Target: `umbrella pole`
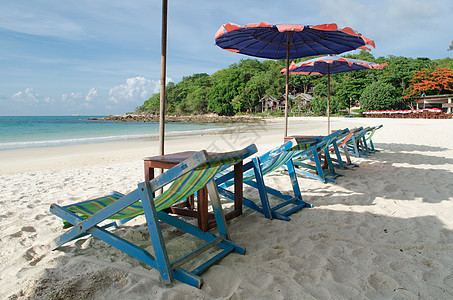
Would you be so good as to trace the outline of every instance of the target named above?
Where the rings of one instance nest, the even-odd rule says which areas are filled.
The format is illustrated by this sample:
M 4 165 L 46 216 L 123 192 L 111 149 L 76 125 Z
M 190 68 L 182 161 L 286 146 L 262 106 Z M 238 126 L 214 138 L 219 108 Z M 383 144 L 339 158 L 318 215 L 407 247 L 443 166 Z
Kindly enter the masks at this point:
M 285 120 L 284 135 L 284 139 L 287 135 L 288 121 L 288 109 L 289 85 L 289 54 L 290 50 L 289 48 L 290 34 L 288 30 L 287 39 L 287 48 L 286 71 L 286 76 L 285 95 Z
M 327 94 L 328 92 L 327 99 L 327 121 L 328 125 L 327 128 L 328 130 L 327 135 L 329 135 L 331 131 L 330 128 L 330 65 L 328 65 L 328 69 L 327 86 Z
M 162 0 L 162 30 L 161 53 L 161 61 L 160 98 L 159 123 L 159 155 L 164 155 L 165 126 L 165 99 L 166 95 L 165 91 L 166 83 L 166 63 L 167 41 L 167 16 L 168 0 Z

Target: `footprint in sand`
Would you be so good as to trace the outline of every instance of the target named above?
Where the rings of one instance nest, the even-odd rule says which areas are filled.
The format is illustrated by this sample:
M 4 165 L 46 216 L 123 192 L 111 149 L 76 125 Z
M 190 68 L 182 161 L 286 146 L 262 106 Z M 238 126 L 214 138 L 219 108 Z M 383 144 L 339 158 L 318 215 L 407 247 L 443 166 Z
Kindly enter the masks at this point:
M 23 227 L 22 227 L 21 231 L 28 232 L 36 232 L 36 229 L 32 226 L 25 226 Z
M 450 287 L 453 288 L 453 274 L 451 274 L 445 278 L 444 281 L 445 284 Z
M 385 292 L 391 291 L 399 287 L 398 283 L 391 277 L 385 274 L 377 272 L 373 274 L 368 278 L 368 282 L 376 291 Z
M 43 255 L 38 255 L 34 249 L 33 247 L 27 250 L 23 256 L 28 262 L 29 260 L 29 265 L 34 266 L 45 256 Z
M 35 220 L 39 220 L 38 221 L 44 218 L 46 216 L 42 214 L 39 214 L 35 216 Z
M 10 237 L 20 237 L 24 234 L 20 231 L 17 232 L 12 234 L 11 233 Z

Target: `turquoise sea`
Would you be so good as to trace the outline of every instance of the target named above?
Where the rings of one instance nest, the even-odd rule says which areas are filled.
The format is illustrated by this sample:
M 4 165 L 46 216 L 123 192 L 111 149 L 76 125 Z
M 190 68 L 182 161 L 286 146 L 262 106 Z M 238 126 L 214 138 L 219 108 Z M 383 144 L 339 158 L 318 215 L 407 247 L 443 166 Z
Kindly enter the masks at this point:
M 66 145 L 82 144 L 137 139 L 158 139 L 159 132 L 158 123 L 122 122 L 88 120 L 91 116 L 0 116 L 0 151 L 28 148 L 65 146 Z M 167 123 L 165 127 L 166 136 L 173 136 L 194 134 L 225 129 L 232 126 L 227 124 L 204 124 L 182 123 Z

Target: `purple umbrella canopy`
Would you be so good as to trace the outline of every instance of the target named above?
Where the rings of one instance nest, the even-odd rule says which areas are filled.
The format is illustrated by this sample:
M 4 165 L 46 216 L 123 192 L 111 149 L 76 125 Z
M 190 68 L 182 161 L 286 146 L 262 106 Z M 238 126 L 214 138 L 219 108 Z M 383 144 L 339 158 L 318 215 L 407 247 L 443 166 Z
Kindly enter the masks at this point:
M 371 69 L 382 69 L 386 64 L 379 64 L 371 62 L 355 59 L 333 56 L 324 56 L 297 63 L 292 62 L 289 68 L 290 74 L 315 75 L 321 75 L 358 70 Z M 281 73 L 286 75 L 286 69 L 282 69 Z
M 324 56 L 297 63 L 292 62 L 288 69 L 289 69 L 289 74 L 316 75 L 328 75 L 328 89 L 327 106 L 328 128 L 328 134 L 330 134 L 330 73 L 337 73 L 359 70 L 376 69 L 381 69 L 388 64 L 381 64 L 355 59 L 333 56 Z M 282 69 L 281 74 L 287 74 L 287 69 Z
M 272 25 L 262 21 L 261 23 L 249 24 L 242 26 L 232 23 L 225 24 L 220 27 L 215 36 L 216 45 L 224 49 L 235 53 L 239 53 L 255 57 L 273 59 L 286 59 L 286 65 L 289 70 L 289 59 L 293 59 L 311 56 L 327 54 L 338 54 L 357 49 L 368 49 L 368 45 L 375 47 L 374 41 L 365 37 L 348 27 L 341 29 L 335 24 L 327 24 L 310 26 L 308 25 Z M 288 84 L 289 78 L 287 73 L 286 79 L 285 122 L 284 136 L 287 135 Z

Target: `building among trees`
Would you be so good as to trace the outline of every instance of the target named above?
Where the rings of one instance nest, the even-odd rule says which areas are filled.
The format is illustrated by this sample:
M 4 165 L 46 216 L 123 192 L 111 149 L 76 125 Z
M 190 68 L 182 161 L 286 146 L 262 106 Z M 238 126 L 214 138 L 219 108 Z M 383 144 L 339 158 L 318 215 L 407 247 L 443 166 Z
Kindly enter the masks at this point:
M 312 94 L 304 93 L 299 93 L 294 96 L 290 94 L 289 97 L 289 107 L 288 109 L 294 112 L 305 112 L 310 110 L 310 102 L 313 98 Z M 277 97 L 279 98 L 266 95 L 260 99 L 261 105 L 261 112 L 284 112 L 285 108 L 285 99 L 284 95 Z
M 426 96 L 424 95 L 420 97 L 415 97 L 416 103 L 416 108 L 418 109 L 431 108 L 439 108 L 447 112 L 447 113 L 451 113 L 452 112 L 453 102 L 453 94 L 448 94 L 450 95 L 434 95 Z

